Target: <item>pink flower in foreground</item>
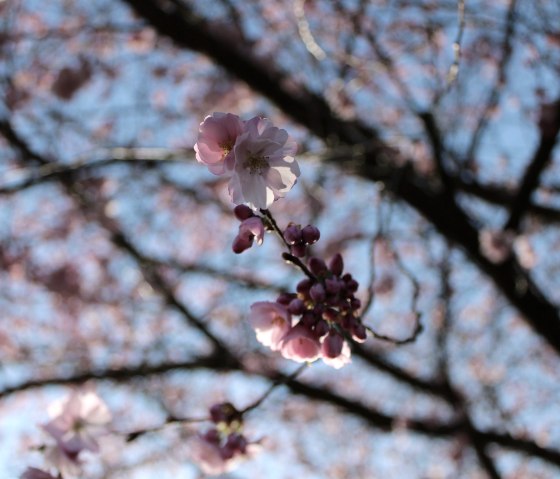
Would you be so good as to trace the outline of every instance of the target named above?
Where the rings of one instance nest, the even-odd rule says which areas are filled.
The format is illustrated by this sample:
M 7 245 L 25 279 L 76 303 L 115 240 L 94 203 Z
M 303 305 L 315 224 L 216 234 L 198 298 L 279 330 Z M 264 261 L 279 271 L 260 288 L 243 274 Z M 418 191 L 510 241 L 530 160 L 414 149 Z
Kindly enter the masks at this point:
M 233 150 L 237 137 L 243 132 L 243 121 L 236 115 L 228 113 L 215 113 L 206 117 L 200 125 L 198 140 L 194 147 L 197 161 L 206 165 L 211 173 L 216 175 L 220 175 L 232 170 L 235 162 Z
M 245 123 L 243 134 L 238 137 L 234 147 L 235 163 L 232 177 L 228 185 L 229 192 L 233 202 L 237 204 L 246 203 L 254 209 L 266 209 L 277 199 L 285 196 L 288 191 L 293 187 L 300 173 L 299 167 L 294 158 L 297 148 L 295 141 L 291 139 L 286 131 L 273 126 L 269 119 L 255 117 Z
M 284 337 L 281 342 L 281 348 L 280 350 L 283 357 L 299 362 L 313 362 L 321 356 L 321 346 L 317 338 L 309 329 L 300 323 L 292 328 Z
M 20 477 L 20 479 L 59 479 L 55 476 L 51 475 L 51 474 L 40 469 L 39 469 L 32 467 L 28 467 Z
M 55 402 L 49 409 L 49 413 L 52 419 L 42 427 L 47 432 L 57 441 L 58 449 L 68 457 L 77 456 L 82 449 L 97 452 L 99 448 L 96 438 L 105 431 L 105 427 L 111 421 L 111 415 L 108 408 L 95 392 L 87 390 L 74 390 L 68 398 Z
M 249 323 L 256 332 L 256 338 L 262 344 L 269 347 L 274 351 L 280 349 L 282 340 L 289 331 L 291 327 L 291 316 L 287 309 L 287 307 L 281 304 L 272 302 L 257 302 L 251 305 L 251 311 L 249 319 Z
M 232 248 L 235 254 L 239 254 L 252 246 L 254 239 L 258 243 L 256 244 L 261 245 L 263 241 L 265 229 L 261 218 L 257 216 L 254 216 L 247 219 L 243 220 L 239 228 L 238 234 L 233 242 Z

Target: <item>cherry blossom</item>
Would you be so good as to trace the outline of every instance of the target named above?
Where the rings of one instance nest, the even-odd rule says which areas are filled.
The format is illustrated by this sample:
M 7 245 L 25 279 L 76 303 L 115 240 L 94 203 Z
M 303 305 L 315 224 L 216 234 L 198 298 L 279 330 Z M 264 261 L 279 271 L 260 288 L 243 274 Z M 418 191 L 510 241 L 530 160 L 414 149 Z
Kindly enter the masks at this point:
M 281 353 L 283 357 L 299 362 L 311 362 L 321 357 L 321 346 L 316 336 L 312 333 L 310 329 L 306 327 L 302 324 L 298 324 L 291 329 L 283 338 L 281 342 Z
M 97 437 L 104 432 L 106 427 L 111 420 L 111 415 L 108 408 L 95 392 L 86 389 L 73 391 L 68 398 L 55 402 L 49 409 L 49 415 L 53 418 L 42 428 L 55 439 L 60 449 L 68 454 L 77 454 L 83 450 L 98 452 L 99 448 L 97 441 Z
M 197 161 L 207 166 L 210 172 L 216 175 L 222 175 L 232 170 L 235 162 L 233 151 L 236 140 L 243 130 L 243 122 L 238 116 L 230 113 L 221 113 L 217 112 L 206 117 L 200 125 L 199 130 L 198 140 L 194 147 Z
M 311 257 L 308 262 L 308 277 L 299 282 L 296 287 L 296 293 L 282 293 L 277 299 L 275 303 L 263 302 L 252 304 L 249 321 L 257 334 L 257 340 L 274 351 L 279 350 L 283 357 L 298 362 L 312 362 L 320 358 L 328 365 L 337 369 L 351 362 L 350 340 L 360 343 L 365 341 L 367 333 L 358 312 L 362 302 L 353 294 L 358 290 L 359 284 L 349 273 L 343 274 L 344 264 L 341 254 L 336 254 L 328 264 L 318 257 Z M 288 245 L 299 242 L 303 237 L 302 231 L 298 226 L 290 225 L 285 231 L 285 239 Z M 312 242 L 318 239 L 320 233 L 314 227 L 307 229 Z
M 234 148 L 235 164 L 232 177 L 228 185 L 229 192 L 233 202 L 237 204 L 245 203 L 254 209 L 266 209 L 276 200 L 285 196 L 287 192 L 291 190 L 300 174 L 299 166 L 294 158 L 297 148 L 295 141 L 291 139 L 286 131 L 273 126 L 269 119 L 255 117 L 245 123 L 242 135 L 237 138 Z
M 230 471 L 236 467 L 239 462 L 255 452 L 259 448 L 256 444 L 250 443 L 241 432 L 243 426 L 242 415 L 230 402 L 213 405 L 210 409 L 210 416 L 214 425 L 205 432 L 196 434 L 189 442 L 189 458 L 196 463 L 205 474 L 214 475 Z
M 291 325 L 291 316 L 285 305 L 272 302 L 257 302 L 252 305 L 249 320 L 250 325 L 255 329 L 257 340 L 262 344 L 269 347 L 274 351 L 279 350 L 282 346 L 281 342 L 290 329 Z

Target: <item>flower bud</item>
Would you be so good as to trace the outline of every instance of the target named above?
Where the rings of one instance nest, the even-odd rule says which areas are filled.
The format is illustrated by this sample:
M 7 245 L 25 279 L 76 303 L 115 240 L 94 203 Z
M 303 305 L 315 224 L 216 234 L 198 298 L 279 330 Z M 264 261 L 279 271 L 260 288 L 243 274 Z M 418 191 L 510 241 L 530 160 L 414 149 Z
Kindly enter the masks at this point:
M 339 279 L 337 278 L 329 278 L 325 280 L 325 285 L 327 293 L 331 294 L 335 294 L 339 292 L 341 288 L 341 284 Z
M 344 341 L 344 339 L 337 331 L 331 330 L 328 334 L 324 340 L 322 344 L 322 354 L 329 358 L 333 358 L 337 357 L 341 354 Z
M 308 294 L 310 289 L 313 284 L 313 281 L 307 278 L 301 281 L 300 281 L 296 287 L 296 291 L 301 294 L 305 296 Z
M 314 226 L 310 225 L 308 225 L 302 229 L 301 233 L 303 242 L 308 245 L 314 244 L 318 241 L 320 237 L 320 233 L 319 229 Z
M 336 276 L 340 277 L 343 271 L 344 266 L 343 261 L 343 259 L 340 253 L 337 253 L 331 260 L 329 266 L 330 271 Z
M 316 336 L 320 338 L 321 337 L 328 333 L 329 329 L 329 326 L 327 322 L 323 320 L 319 320 L 316 324 L 314 328 L 314 332 Z
M 242 205 L 238 205 L 233 209 L 234 214 L 239 221 L 241 221 L 245 220 L 254 216 L 254 214 L 252 210 L 247 205 L 241 204 Z
M 253 237 L 245 235 L 237 235 L 234 240 L 232 244 L 232 249 L 235 254 L 239 254 L 243 252 L 251 247 L 253 243 Z
M 325 263 L 322 259 L 316 257 L 312 257 L 309 261 L 309 267 L 312 273 L 318 276 L 324 275 L 327 271 L 327 267 Z
M 297 297 L 294 293 L 282 293 L 277 297 L 276 302 L 278 303 L 287 306 L 293 299 Z
M 284 237 L 287 243 L 291 245 L 294 245 L 302 241 L 302 231 L 299 225 L 291 224 L 284 230 Z
M 295 244 L 290 246 L 290 248 L 291 254 L 295 256 L 300 258 L 305 256 L 306 252 L 306 245 L 299 243 L 300 244 Z
M 301 299 L 297 298 L 295 298 L 290 302 L 288 306 L 288 310 L 291 314 L 296 315 L 301 315 L 305 310 L 305 304 Z
M 323 285 L 320 283 L 315 283 L 310 289 L 309 293 L 311 298 L 316 302 L 319 303 L 325 300 L 325 291 Z
M 367 337 L 367 333 L 366 329 L 362 323 L 357 321 L 352 324 L 351 328 L 352 334 L 352 338 L 357 342 L 361 343 L 366 341 Z

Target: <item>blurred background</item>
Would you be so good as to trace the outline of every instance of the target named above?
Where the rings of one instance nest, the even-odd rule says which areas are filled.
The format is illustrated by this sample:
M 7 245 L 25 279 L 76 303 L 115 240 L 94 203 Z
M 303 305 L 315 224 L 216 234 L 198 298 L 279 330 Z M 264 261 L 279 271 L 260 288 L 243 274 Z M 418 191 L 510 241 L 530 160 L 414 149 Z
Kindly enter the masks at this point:
M 261 453 L 224 477 L 437 479 L 454 478 L 552 479 L 560 474 L 560 270 L 560 179 L 556 141 L 560 125 L 560 2 L 556 0 L 209 0 L 0 0 L 0 442 L 0 476 L 16 479 L 27 466 L 41 467 L 47 404 L 67 394 L 72 385 L 91 384 L 114 412 L 113 435 L 106 438 L 100 455 L 85 458 L 83 478 L 205 478 L 188 456 L 188 440 L 198 425 L 176 423 L 126 443 L 127 432 L 161 426 L 168 417 L 202 417 L 213 403 L 228 400 L 241 409 L 260 397 L 275 379 L 286 382 L 245 418 L 246 436 L 263 441 Z M 413 334 L 417 312 L 424 330 L 404 346 L 372 338 L 353 350 L 352 363 L 338 371 L 318 362 L 294 379 L 285 379 L 299 366 L 258 344 L 246 318 L 254 301 L 274 301 L 280 292 L 292 290 L 303 275 L 281 259 L 281 243 L 268 234 L 263 245 L 236 256 L 230 249 L 238 228 L 224 178 L 211 175 L 193 156 L 200 121 L 213 112 L 232 112 L 244 119 L 264 115 L 296 139 L 302 175 L 293 191 L 270 209 L 282 228 L 290 222 L 318 225 L 322 235 L 311 254 L 328 259 L 341 251 L 347 270 L 359 281 L 364 323 L 384 335 L 403 340 Z

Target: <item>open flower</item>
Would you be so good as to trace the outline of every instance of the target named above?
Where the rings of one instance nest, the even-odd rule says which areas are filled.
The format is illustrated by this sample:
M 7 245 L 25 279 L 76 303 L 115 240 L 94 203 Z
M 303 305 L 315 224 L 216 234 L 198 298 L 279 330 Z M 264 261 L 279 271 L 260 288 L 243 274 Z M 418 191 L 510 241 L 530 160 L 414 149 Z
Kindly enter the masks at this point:
M 297 362 L 313 362 L 321 356 L 321 345 L 315 335 L 306 327 L 303 324 L 299 323 L 290 330 L 284 337 L 281 342 L 281 353 L 285 358 L 293 360 Z
M 269 347 L 274 351 L 280 349 L 282 339 L 289 332 L 291 325 L 291 316 L 285 305 L 273 302 L 257 302 L 251 305 L 251 311 L 249 319 L 250 324 L 256 332 L 256 338 L 262 344 Z
M 97 452 L 99 448 L 96 438 L 105 431 L 105 427 L 111 421 L 111 415 L 105 403 L 91 390 L 74 390 L 69 397 L 54 403 L 49 409 L 49 413 L 52 418 L 47 424 L 43 425 L 43 429 L 53 437 L 57 444 L 56 451 L 52 452 L 53 457 L 58 457 L 58 453 L 71 460 L 76 460 L 79 453 L 83 450 Z
M 273 126 L 269 119 L 255 117 L 245 123 L 243 132 L 237 139 L 234 147 L 235 163 L 232 177 L 228 185 L 229 192 L 233 202 L 237 204 L 245 203 L 255 209 L 266 209 L 277 199 L 285 196 L 288 191 L 293 187 L 300 173 L 299 167 L 294 158 L 297 148 L 295 141 L 291 139 L 286 131 Z
M 243 130 L 243 121 L 236 115 L 229 113 L 215 113 L 206 117 L 200 125 L 198 140 L 194 147 L 197 161 L 206 165 L 211 173 L 217 175 L 221 175 L 233 169 L 235 160 L 233 155 L 233 151 L 236 140 Z

